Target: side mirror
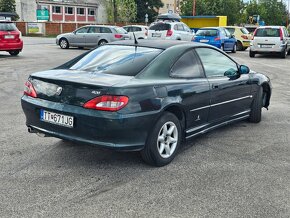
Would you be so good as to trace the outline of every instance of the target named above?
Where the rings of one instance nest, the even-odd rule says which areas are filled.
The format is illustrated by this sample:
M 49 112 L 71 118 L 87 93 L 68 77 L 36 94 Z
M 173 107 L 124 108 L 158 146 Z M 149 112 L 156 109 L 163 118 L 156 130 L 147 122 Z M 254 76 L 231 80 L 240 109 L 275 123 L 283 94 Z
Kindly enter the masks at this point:
M 238 76 L 238 72 L 234 69 L 231 69 L 227 70 L 224 74 L 224 76 L 226 76 L 230 78 L 233 78 Z
M 249 74 L 250 70 L 249 67 L 248 67 L 244 65 L 240 65 L 239 70 L 240 74 Z

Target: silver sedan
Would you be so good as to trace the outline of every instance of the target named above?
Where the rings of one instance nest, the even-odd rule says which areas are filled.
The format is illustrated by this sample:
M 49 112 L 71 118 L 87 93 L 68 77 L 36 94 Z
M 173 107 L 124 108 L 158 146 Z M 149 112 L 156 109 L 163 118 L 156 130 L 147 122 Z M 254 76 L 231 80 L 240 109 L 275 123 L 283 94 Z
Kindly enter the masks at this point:
M 94 47 L 106 44 L 106 43 L 119 40 L 129 39 L 129 36 L 127 32 L 123 28 L 116 26 L 94 25 L 88 25 L 77 29 L 74 31 L 70 33 L 61 34 L 56 37 L 56 44 L 60 46 L 62 49 L 66 49 L 70 47 L 77 47 L 81 48 L 86 47 Z

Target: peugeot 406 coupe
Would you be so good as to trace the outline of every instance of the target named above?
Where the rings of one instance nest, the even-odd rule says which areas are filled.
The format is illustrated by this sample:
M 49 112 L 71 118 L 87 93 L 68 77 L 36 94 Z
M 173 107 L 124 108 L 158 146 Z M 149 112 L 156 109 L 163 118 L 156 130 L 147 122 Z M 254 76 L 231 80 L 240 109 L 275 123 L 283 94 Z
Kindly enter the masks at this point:
M 126 151 L 140 151 L 143 159 L 148 163 L 154 166 L 164 166 L 173 160 L 184 141 L 224 125 L 237 121 L 247 119 L 251 122 L 257 123 L 261 121 L 262 107 L 269 108 L 271 93 L 271 84 L 269 78 L 262 74 L 253 72 L 246 66 L 240 65 L 228 55 L 219 49 L 206 44 L 177 41 L 156 40 L 152 41 L 147 40 L 133 41 L 128 40 L 110 43 L 96 48 L 52 70 L 32 73 L 25 84 L 24 94 L 21 100 L 23 110 L 26 116 L 26 122 L 29 132 L 43 134 L 56 137 L 61 139 Z

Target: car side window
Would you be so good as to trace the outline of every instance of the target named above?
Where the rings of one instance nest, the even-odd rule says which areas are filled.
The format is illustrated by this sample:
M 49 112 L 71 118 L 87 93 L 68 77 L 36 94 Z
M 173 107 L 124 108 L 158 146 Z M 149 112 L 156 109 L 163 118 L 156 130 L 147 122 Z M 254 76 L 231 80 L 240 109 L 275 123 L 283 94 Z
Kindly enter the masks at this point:
M 132 28 L 134 32 L 139 32 L 143 30 L 139 27 L 132 27 Z
M 238 67 L 236 63 L 228 57 L 222 53 L 214 49 L 208 48 L 196 48 L 196 51 L 199 56 L 204 68 L 205 73 L 207 77 L 224 77 L 226 72 L 229 75 L 233 75 L 231 76 L 237 75 L 238 71 Z
M 231 37 L 232 34 L 226 29 L 224 29 L 225 32 L 227 37 Z
M 89 28 L 89 27 L 84 27 L 79 29 L 75 32 L 76 34 L 87 33 Z
M 184 31 L 184 28 L 182 24 L 177 24 L 178 30 L 180 31 Z
M 123 27 L 127 32 L 131 32 L 130 29 L 130 27 Z
M 203 72 L 202 67 L 199 60 L 197 56 L 192 49 L 183 54 L 175 63 L 172 68 L 170 72 L 170 76 L 172 77 L 179 78 L 199 78 L 203 77 Z
M 100 27 L 90 27 L 89 31 L 87 32 L 90 33 L 100 33 Z
M 106 27 L 101 27 L 101 33 L 112 33 L 111 29 L 110 29 Z
M 178 30 L 178 28 L 177 24 L 175 25 L 174 26 L 174 30 Z

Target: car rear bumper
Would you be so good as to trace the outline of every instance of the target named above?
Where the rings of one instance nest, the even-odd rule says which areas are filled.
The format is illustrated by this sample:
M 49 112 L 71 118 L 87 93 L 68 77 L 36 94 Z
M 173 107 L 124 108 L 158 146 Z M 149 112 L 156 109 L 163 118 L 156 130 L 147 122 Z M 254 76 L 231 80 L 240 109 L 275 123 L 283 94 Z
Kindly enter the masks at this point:
M 244 41 L 246 40 L 242 41 L 243 47 L 250 47 L 250 43 L 251 41 L 250 40 L 246 41 Z
M 0 51 L 6 51 L 17 50 L 21 51 L 23 48 L 23 41 L 19 41 L 21 42 L 0 42 Z
M 285 50 L 285 46 L 281 45 L 283 46 L 274 46 L 271 48 L 262 48 L 259 46 L 251 46 L 250 49 L 252 52 L 259 53 L 280 53 L 284 51 Z
M 59 103 L 23 96 L 21 100 L 22 107 L 26 117 L 26 125 L 34 130 L 34 132 L 38 132 L 46 134 L 50 136 L 72 141 L 100 146 L 118 150 L 141 150 L 144 146 L 149 132 L 152 128 L 159 113 L 148 113 L 124 115 L 119 113 L 91 110 L 76 106 Z M 74 117 L 74 127 L 70 128 L 48 123 L 40 120 L 40 108 L 49 111 Z

